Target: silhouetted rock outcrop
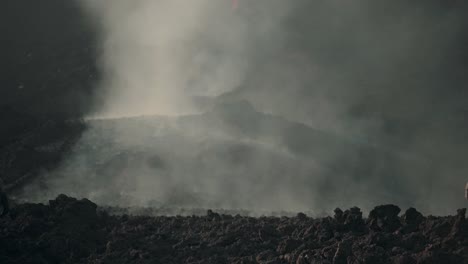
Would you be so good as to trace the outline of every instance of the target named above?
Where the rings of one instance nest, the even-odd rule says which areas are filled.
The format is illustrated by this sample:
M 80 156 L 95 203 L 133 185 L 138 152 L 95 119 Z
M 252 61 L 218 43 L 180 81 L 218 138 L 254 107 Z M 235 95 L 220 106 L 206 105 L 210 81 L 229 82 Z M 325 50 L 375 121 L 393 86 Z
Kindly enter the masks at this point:
M 393 232 L 401 226 L 400 220 L 398 216 L 401 210 L 400 208 L 394 205 L 383 205 L 375 207 L 370 213 L 368 220 L 369 226 L 371 229 L 379 231 L 386 231 Z
M 300 213 L 295 217 L 249 217 L 224 215 L 210 210 L 204 216 L 172 217 L 162 216 L 156 217 L 123 215 L 115 216 L 96 210 L 98 206 L 86 199 L 79 200 L 62 194 L 47 204 L 22 204 L 12 208 L 10 215 L 0 220 L 0 263 L 29 263 L 33 262 L 56 263 L 268 263 L 292 263 L 296 264 L 321 263 L 398 263 L 402 264 L 425 263 L 468 263 L 468 244 L 466 210 L 459 210 L 457 216 L 437 217 L 425 217 L 410 207 L 402 217 L 398 217 L 399 208 L 392 205 L 377 206 L 370 214 L 366 226 L 359 207 L 343 211 L 337 208 L 334 219 L 330 217 L 314 219 Z M 410 232 L 407 226 L 419 226 Z

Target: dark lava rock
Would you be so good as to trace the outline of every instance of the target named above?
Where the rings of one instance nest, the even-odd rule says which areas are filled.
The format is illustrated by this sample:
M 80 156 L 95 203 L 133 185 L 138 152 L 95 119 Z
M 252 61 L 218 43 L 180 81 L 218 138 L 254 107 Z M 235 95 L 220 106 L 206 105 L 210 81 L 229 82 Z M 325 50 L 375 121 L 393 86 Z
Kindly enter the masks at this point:
M 343 212 L 340 208 L 336 208 L 334 211 L 335 214 L 334 217 L 335 220 L 339 225 L 338 229 L 340 229 L 340 231 L 344 230 L 356 232 L 361 232 L 363 231 L 365 227 L 365 223 L 362 217 L 362 213 L 360 209 L 356 207 L 353 207 Z
M 404 225 L 400 230 L 401 232 L 406 233 L 414 232 L 418 230 L 419 229 L 419 225 L 423 222 L 424 218 L 423 215 L 414 208 L 409 208 L 402 217 L 402 221 Z
M 372 210 L 366 225 L 359 207 L 343 211 L 336 209 L 334 218 L 328 217 L 315 219 L 299 215 L 295 217 L 249 217 L 220 215 L 210 210 L 205 216 L 161 216 L 157 217 L 124 215 L 118 216 L 96 211 L 96 205 L 87 199 L 80 200 L 62 195 L 47 204 L 21 204 L 14 206 L 6 217 L 0 218 L 0 263 L 190 263 L 288 263 L 299 264 L 322 263 L 396 263 L 405 264 L 428 263 L 468 263 L 468 242 L 466 232 L 466 210 L 459 210 L 457 216 L 435 217 L 424 217 L 414 209 L 408 209 L 397 224 L 399 208 L 395 206 L 380 206 Z M 410 232 L 402 232 L 409 226 L 419 226 Z
M 376 231 L 393 232 L 401 226 L 400 220 L 398 216 L 401 210 L 398 206 L 392 205 L 382 205 L 374 208 L 370 213 L 368 219 L 368 224 L 371 229 Z
M 347 240 L 340 242 L 333 258 L 333 264 L 345 264 L 347 263 L 347 259 L 352 253 L 352 242 L 350 241 L 345 241 Z
M 299 212 L 296 216 L 299 220 L 303 220 L 307 219 L 307 215 L 301 212 Z
M 335 214 L 334 217 L 337 222 L 342 223 L 344 222 L 343 212 L 340 208 L 336 208 L 334 211 Z
M 362 217 L 362 213 L 360 209 L 356 207 L 349 208 L 351 209 L 345 211 L 343 215 L 344 219 L 344 224 L 349 230 L 356 231 L 362 231 L 365 224 L 363 219 Z
M 267 250 L 260 253 L 256 256 L 256 261 L 259 263 L 267 263 L 273 261 L 277 258 L 277 256 L 273 250 Z
M 468 239 L 468 222 L 466 219 L 466 208 L 461 209 L 457 210 L 457 215 L 450 234 L 451 237 L 459 237 L 463 238 Z
M 217 213 L 216 213 L 211 210 L 207 210 L 207 215 L 208 219 L 215 221 L 219 221 L 221 218 L 221 216 Z
M 405 224 L 410 225 L 419 225 L 424 219 L 423 215 L 414 208 L 408 208 L 402 218 Z
M 302 242 L 298 240 L 291 239 L 288 239 L 281 241 L 277 248 L 277 252 L 282 255 L 287 253 L 291 253 L 292 252 L 302 244 Z

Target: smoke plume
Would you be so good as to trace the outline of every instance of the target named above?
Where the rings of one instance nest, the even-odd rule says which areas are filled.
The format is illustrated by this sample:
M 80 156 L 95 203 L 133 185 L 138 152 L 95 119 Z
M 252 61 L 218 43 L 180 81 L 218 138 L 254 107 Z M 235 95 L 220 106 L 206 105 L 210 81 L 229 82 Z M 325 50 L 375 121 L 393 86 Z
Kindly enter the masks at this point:
M 101 33 L 101 69 L 105 77 L 95 99 L 98 111 L 90 117 L 90 128 L 66 163 L 45 180 L 51 194 L 67 192 L 90 197 L 103 203 L 231 208 L 258 210 L 329 210 L 337 206 L 357 206 L 368 208 L 378 203 L 397 203 L 402 206 L 417 206 L 428 213 L 447 213 L 463 205 L 463 189 L 468 169 L 463 159 L 466 154 L 466 65 L 463 45 L 466 41 L 466 4 L 435 1 L 408 3 L 399 0 L 383 3 L 365 0 L 355 1 L 239 1 L 234 9 L 230 1 L 197 0 L 193 1 L 175 0 L 83 1 Z

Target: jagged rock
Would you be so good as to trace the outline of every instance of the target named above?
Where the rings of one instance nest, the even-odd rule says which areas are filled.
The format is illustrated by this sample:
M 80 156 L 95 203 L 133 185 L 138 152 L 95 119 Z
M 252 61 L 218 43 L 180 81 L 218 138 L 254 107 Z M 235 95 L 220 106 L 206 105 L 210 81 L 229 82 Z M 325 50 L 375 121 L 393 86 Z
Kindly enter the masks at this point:
M 457 219 L 463 219 L 463 221 L 466 217 L 466 213 L 467 209 L 465 208 L 461 208 L 463 209 L 458 209 L 457 212 Z
M 400 231 L 400 232 L 404 233 L 408 233 L 417 231 L 420 225 L 424 219 L 423 215 L 414 208 L 408 208 L 402 218 L 403 226 Z
M 418 264 L 427 264 L 438 263 L 451 264 L 466 263 L 466 258 L 465 261 L 460 257 L 452 253 L 441 250 L 439 245 L 429 245 L 424 251 L 419 254 L 417 261 Z
M 399 228 L 401 225 L 398 215 L 401 210 L 398 206 L 392 205 L 382 205 L 374 208 L 370 213 L 368 219 L 368 224 L 370 228 L 377 231 L 392 232 Z
M 411 233 L 397 232 L 391 233 L 364 227 L 361 210 L 357 208 L 347 210 L 340 215 L 339 210 L 335 211 L 335 218 L 273 217 L 262 217 L 258 218 L 238 216 L 230 217 L 209 211 L 206 216 L 175 217 L 163 216 L 155 217 L 126 215 L 118 216 L 101 213 L 96 213 L 96 205 L 88 200 L 80 200 L 61 195 L 47 205 L 39 204 L 21 204 L 13 207 L 8 217 L 0 218 L 0 263 L 29 263 L 33 262 L 52 263 L 233 263 L 295 263 L 299 264 L 322 263 L 397 263 L 404 264 L 427 263 L 468 263 L 467 236 L 460 232 L 466 227 L 465 210 L 460 210 L 457 216 L 437 217 L 423 217 L 411 210 L 402 217 L 403 227 L 412 223 L 419 223 L 420 228 Z M 386 219 L 394 217 L 398 213 L 381 213 L 380 209 L 372 214 L 373 219 Z M 363 227 L 357 234 L 353 228 L 342 228 L 346 225 Z
M 345 211 L 344 213 L 344 217 L 345 219 L 344 224 L 352 230 L 356 230 L 363 226 L 364 224 L 363 218 L 362 217 L 362 213 L 360 209 L 356 207 L 352 207 L 351 209 Z
M 299 247 L 302 243 L 301 241 L 292 239 L 287 239 L 282 241 L 281 241 L 276 250 L 279 254 L 284 254 L 292 252 L 294 250 Z
M 352 249 L 352 245 L 351 241 L 349 241 L 345 240 L 345 241 L 340 242 L 333 258 L 333 264 L 345 264 L 347 263 L 347 259 L 351 254 Z
M 279 236 L 279 233 L 273 226 L 265 224 L 260 227 L 262 228 L 258 230 L 258 232 L 259 238 L 263 241 L 267 241 L 275 238 Z
M 275 259 L 276 257 L 276 255 L 274 251 L 272 250 L 267 250 L 260 253 L 256 256 L 256 261 L 259 263 L 266 263 Z
M 386 217 L 387 218 L 396 218 L 400 212 L 401 210 L 398 206 L 389 204 L 391 205 L 381 205 L 376 207 L 371 211 L 369 215 L 369 219 L 382 218 Z
M 403 220 L 406 225 L 418 225 L 422 222 L 424 218 L 423 215 L 414 208 L 408 208 L 405 213 L 402 217 Z
M 54 200 L 49 201 L 50 208 L 55 211 L 56 215 L 60 220 L 61 223 L 64 228 L 68 228 L 70 231 L 75 232 L 80 231 L 77 229 L 85 228 L 89 226 L 97 223 L 97 215 L 96 211 L 97 205 L 93 203 L 87 199 L 78 200 L 74 198 L 69 197 L 65 195 L 61 194 Z
M 452 228 L 452 224 L 442 219 L 434 219 L 434 221 L 429 221 L 425 226 L 423 232 L 424 235 L 430 236 L 431 239 L 442 238 L 447 236 L 450 232 Z
M 221 220 L 221 216 L 217 213 L 216 213 L 211 210 L 207 210 L 207 216 L 210 220 L 217 221 Z
M 315 235 L 321 243 L 322 242 L 327 241 L 334 236 L 333 228 L 329 218 L 323 218 L 325 219 L 321 219 L 316 225 L 316 230 Z
M 299 212 L 296 216 L 299 220 L 303 220 L 307 219 L 307 215 L 301 212 Z
M 453 237 L 459 236 L 461 237 L 468 238 L 468 223 L 466 219 L 466 208 L 461 209 L 457 210 L 457 214 L 454 225 L 453 225 L 450 236 Z
M 468 239 L 468 222 L 467 222 L 465 217 L 466 213 L 466 208 L 461 209 L 457 210 L 457 215 L 453 224 L 450 232 L 443 242 L 445 247 L 453 247 L 455 242 L 456 244 L 458 240 L 457 238 L 459 238 L 464 239 L 462 238 Z
M 343 212 L 340 208 L 336 208 L 334 211 L 335 215 L 334 213 L 334 219 L 339 223 L 343 223 L 344 221 Z
M 427 245 L 428 241 L 424 235 L 416 232 L 400 237 L 399 244 L 401 247 L 409 251 L 420 251 L 424 249 L 425 245 Z

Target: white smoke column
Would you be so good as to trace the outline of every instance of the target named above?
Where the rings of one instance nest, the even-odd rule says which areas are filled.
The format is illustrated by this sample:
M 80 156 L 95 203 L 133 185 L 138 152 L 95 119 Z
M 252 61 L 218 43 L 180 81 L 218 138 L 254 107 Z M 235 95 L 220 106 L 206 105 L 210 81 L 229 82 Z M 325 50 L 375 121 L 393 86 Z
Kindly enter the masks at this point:
M 197 21 L 202 15 L 201 10 L 196 10 L 203 5 L 203 1 L 191 8 L 187 1 L 134 1 L 118 0 L 95 6 L 98 15 L 102 20 L 105 33 L 103 63 L 106 78 L 103 84 L 105 88 L 105 104 L 102 110 L 104 115 L 115 115 L 170 114 L 183 112 L 189 110 L 188 101 L 183 92 L 186 75 L 181 70 L 181 65 L 184 54 L 183 46 L 189 37 L 187 33 L 196 30 Z
M 248 58 L 248 46 L 247 25 L 236 11 L 231 8 L 231 1 L 197 0 L 193 1 L 177 0 L 138 0 L 86 1 L 85 6 L 92 11 L 103 32 L 102 63 L 104 75 L 100 97 L 103 98 L 103 105 L 98 107 L 98 115 L 102 117 L 146 115 L 150 114 L 173 115 L 188 113 L 195 111 L 191 101 L 191 96 L 213 96 L 237 87 L 243 80 Z M 263 28 L 261 33 L 266 33 L 268 28 Z M 270 3 L 264 3 L 267 8 Z
M 280 44 L 277 30 L 282 18 L 288 11 L 286 1 L 242 1 L 234 10 L 230 0 L 125 0 L 99 1 L 83 0 L 84 5 L 91 13 L 101 31 L 101 65 L 104 78 L 100 87 L 97 101 L 103 102 L 93 118 L 110 118 L 147 115 L 179 115 L 198 111 L 191 99 L 197 96 L 213 97 L 239 87 L 243 83 L 250 66 L 264 50 L 271 50 Z M 261 204 L 270 208 L 290 208 L 292 192 L 285 190 L 278 191 L 281 201 L 272 201 L 263 193 L 269 189 L 261 185 L 252 175 L 270 170 L 270 159 L 264 157 L 263 151 L 255 152 L 255 148 L 245 147 L 247 141 L 223 132 L 222 123 L 206 127 L 196 121 L 180 129 L 164 122 L 153 127 L 148 123 L 123 122 L 116 126 L 106 126 L 105 122 L 89 122 L 89 127 L 68 158 L 46 181 L 51 198 L 62 192 L 77 197 L 87 197 L 101 203 L 120 201 L 120 197 L 131 205 L 146 205 L 154 200 L 172 204 L 173 197 L 186 199 L 195 191 L 207 196 L 198 206 L 210 206 L 251 208 Z M 251 153 L 245 167 L 234 168 L 223 159 L 229 158 L 233 149 L 239 149 Z M 275 161 L 284 154 L 279 151 L 273 150 Z M 264 143 L 248 142 L 263 149 Z M 37 191 L 40 200 L 47 196 Z M 263 182 L 270 173 L 262 173 Z M 273 186 L 281 181 L 271 180 Z M 103 170 L 92 171 L 102 165 Z M 219 133 L 223 139 L 214 139 Z M 244 194 L 255 195 L 256 200 Z M 164 134 L 165 129 L 171 132 Z

